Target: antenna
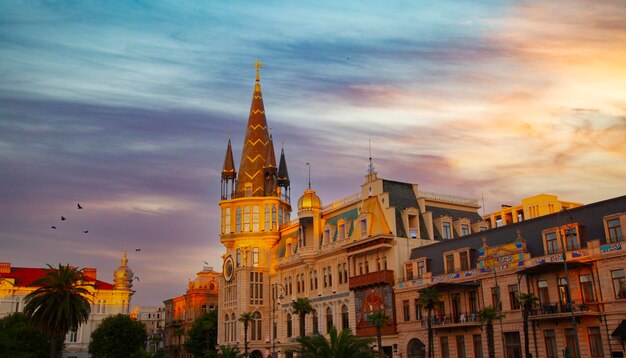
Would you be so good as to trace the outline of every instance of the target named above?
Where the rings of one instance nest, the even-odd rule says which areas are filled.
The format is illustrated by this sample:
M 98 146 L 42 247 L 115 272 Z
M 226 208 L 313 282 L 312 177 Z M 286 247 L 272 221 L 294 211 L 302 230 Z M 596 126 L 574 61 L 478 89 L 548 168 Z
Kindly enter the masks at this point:
M 375 170 L 372 162 L 371 145 L 371 139 L 372 138 L 368 139 L 369 151 L 369 159 L 368 174 L 370 174 L 374 173 Z
M 311 189 L 311 169 L 310 164 L 308 161 L 306 164 L 308 167 L 308 189 Z

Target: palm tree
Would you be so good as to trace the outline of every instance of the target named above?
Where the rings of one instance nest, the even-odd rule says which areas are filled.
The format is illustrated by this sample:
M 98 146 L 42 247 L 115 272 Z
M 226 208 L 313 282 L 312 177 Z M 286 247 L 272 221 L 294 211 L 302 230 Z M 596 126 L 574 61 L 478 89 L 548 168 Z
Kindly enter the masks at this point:
M 251 312 L 242 312 L 238 320 L 243 323 L 244 327 L 244 356 L 248 358 L 248 329 L 249 325 L 253 320 L 253 313 Z
M 479 312 L 480 322 L 486 325 L 486 329 L 488 344 L 488 354 L 489 358 L 495 358 L 495 345 L 494 334 L 493 321 L 502 319 L 503 317 L 495 307 L 490 306 L 484 308 Z
M 369 314 L 366 321 L 376 327 L 376 333 L 378 348 L 378 352 L 382 352 L 382 338 L 381 329 L 389 322 L 390 318 L 384 311 L 380 311 Z
M 305 336 L 305 319 L 306 315 L 313 312 L 313 309 L 308 298 L 297 298 L 297 301 L 292 302 L 292 306 L 293 312 L 299 315 L 300 336 L 302 337 Z
M 430 358 L 434 358 L 434 342 L 432 324 L 432 313 L 435 307 L 441 303 L 439 292 L 433 288 L 426 288 L 420 291 L 419 303 L 423 308 L 427 309 L 427 320 L 428 342 L 428 354 Z
M 530 358 L 531 356 L 529 344 L 529 333 L 528 326 L 529 316 L 533 307 L 537 304 L 538 298 L 532 293 L 524 293 L 519 295 L 519 302 L 522 308 L 523 325 L 524 337 L 524 344 L 525 354 L 526 358 Z
M 220 346 L 220 348 L 219 353 L 216 354 L 217 358 L 237 358 L 240 356 L 239 353 L 238 348 L 234 346 Z
M 367 358 L 380 356 L 379 354 L 371 350 L 369 346 L 374 340 L 367 338 L 361 338 L 353 335 L 349 329 L 344 330 L 338 333 L 334 326 L 328 331 L 329 339 L 327 339 L 322 335 L 315 333 L 308 336 L 302 336 L 295 339 L 301 345 L 293 350 L 297 353 L 299 358 L 317 358 L 321 357 L 330 358 L 341 358 L 345 357 L 356 358 Z
M 89 285 L 84 282 L 83 270 L 67 265 L 60 265 L 57 269 L 48 264 L 49 268 L 47 274 L 32 284 L 39 287 L 25 297 L 25 303 L 24 312 L 35 327 L 51 338 L 50 358 L 54 358 L 57 354 L 57 346 L 63 343 L 63 339 L 68 332 L 75 330 L 82 324 L 89 320 L 91 299 L 89 291 L 85 287 Z

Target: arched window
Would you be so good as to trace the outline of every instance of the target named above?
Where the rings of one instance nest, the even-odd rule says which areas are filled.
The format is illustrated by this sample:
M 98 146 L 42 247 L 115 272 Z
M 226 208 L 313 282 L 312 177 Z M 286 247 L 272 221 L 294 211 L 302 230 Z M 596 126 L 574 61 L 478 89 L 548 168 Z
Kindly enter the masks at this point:
M 235 341 L 237 340 L 236 325 L 236 318 L 235 313 L 232 313 L 231 316 L 231 341 Z
M 349 322 L 348 307 L 345 305 L 343 305 L 341 309 L 342 313 L 342 329 L 344 329 L 344 330 L 349 328 Z
M 276 210 L 276 206 L 272 206 L 272 228 L 275 229 L 277 228 L 277 219 Z
M 253 205 L 252 216 L 252 231 L 257 232 L 260 230 L 259 227 L 259 207 L 255 205 L 254 207 Z
M 283 224 L 283 208 L 281 207 L 279 207 L 279 215 L 278 220 L 279 220 L 278 224 L 281 225 Z
M 319 329 L 318 314 L 317 310 L 314 309 L 313 312 L 312 316 L 313 328 L 313 333 L 319 333 Z
M 241 209 L 242 208 L 238 207 L 236 209 L 236 232 L 241 232 L 241 218 L 242 214 Z
M 231 213 L 230 208 L 225 208 L 224 221 L 224 233 L 230 233 L 231 231 Z
M 229 342 L 230 340 L 230 329 L 229 324 L 230 326 L 229 320 L 229 316 L 227 313 L 225 316 L 224 323 L 225 341 Z
M 292 337 L 292 318 L 291 314 L 287 314 L 287 320 L 286 325 L 287 337 Z
M 249 206 L 245 206 L 244 208 L 243 223 L 243 231 L 246 232 L 250 231 L 250 208 Z
M 270 215 L 270 205 L 265 205 L 264 224 L 264 230 L 266 231 L 270 231 L 271 218 Z
M 260 312 L 256 311 L 253 314 L 253 319 L 251 327 L 251 340 L 261 340 L 262 334 L 262 323 L 261 316 Z
M 326 312 L 326 332 L 329 332 L 334 325 L 333 324 L 333 320 L 332 309 L 329 307 L 327 307 Z

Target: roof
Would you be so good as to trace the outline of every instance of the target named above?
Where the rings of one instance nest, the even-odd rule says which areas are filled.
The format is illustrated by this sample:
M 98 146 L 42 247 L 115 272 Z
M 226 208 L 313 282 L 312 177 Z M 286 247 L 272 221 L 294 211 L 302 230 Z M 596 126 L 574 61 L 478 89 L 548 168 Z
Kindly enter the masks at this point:
M 233 157 L 231 144 L 231 140 L 229 138 L 228 142 L 227 149 L 222 172 L 222 179 L 227 179 L 225 178 L 233 179 L 236 177 L 236 173 L 234 167 L 234 161 Z
M 39 287 L 33 285 L 33 283 L 47 274 L 48 270 L 49 269 L 38 268 L 11 267 L 11 273 L 0 273 L 0 278 L 13 278 L 15 281 L 15 287 Z M 95 280 L 95 289 L 111 290 L 113 289 L 113 285 L 109 283 L 99 280 Z
M 395 211 L 396 231 L 395 235 L 399 237 L 407 237 L 402 219 L 402 211 L 407 208 L 418 208 L 417 200 L 414 193 L 412 184 L 388 180 L 383 179 L 383 191 L 389 194 L 389 205 L 395 207 Z M 421 233 L 422 237 L 429 237 L 425 229 L 425 225 L 420 225 L 423 231 Z
M 429 245 L 413 249 L 410 256 L 411 260 L 426 257 L 430 259 L 431 274 L 438 275 L 445 273 L 443 258 L 443 253 L 465 247 L 477 250 L 482 246 L 482 239 L 485 238 L 488 246 L 496 246 L 516 241 L 518 229 L 526 243 L 527 250 L 533 257 L 544 256 L 542 232 L 547 229 L 553 228 L 570 223 L 570 219 L 579 225 L 580 235 L 580 244 L 582 248 L 587 247 L 587 241 L 604 238 L 604 232 L 603 217 L 609 215 L 626 211 L 626 196 L 622 196 L 568 210 L 570 215 L 558 213 L 547 215 L 473 234 L 449 240 L 445 240 Z

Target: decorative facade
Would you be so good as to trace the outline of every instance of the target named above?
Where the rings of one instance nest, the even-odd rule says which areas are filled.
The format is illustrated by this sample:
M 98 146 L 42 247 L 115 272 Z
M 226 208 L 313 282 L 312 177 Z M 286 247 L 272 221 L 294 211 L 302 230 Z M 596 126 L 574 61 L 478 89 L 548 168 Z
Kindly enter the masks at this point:
M 164 348 L 163 336 L 163 332 L 165 325 L 165 307 L 141 306 L 135 306 L 131 312 L 130 317 L 139 321 L 145 325 L 148 337 L 145 348 L 148 353 L 152 354 L 156 353 L 159 349 Z
M 301 195 L 294 209 L 290 203 L 290 184 L 285 153 L 282 148 L 277 169 L 273 141 L 268 131 L 257 63 L 257 73 L 239 170 L 235 171 L 231 143 L 229 139 L 222 174 L 222 199 L 220 203 L 220 240 L 226 250 L 223 256 L 223 275 L 220 279 L 218 344 L 238 346 L 242 352 L 246 340 L 252 357 L 288 356 L 287 350 L 294 346 L 293 338 L 299 335 L 297 315 L 291 310 L 291 303 L 301 297 L 309 298 L 315 312 L 306 316 L 305 334 L 317 332 L 325 335 L 332 326 L 338 329 L 349 328 L 360 336 L 373 336 L 376 330 L 368 324 L 367 317 L 371 312 L 385 311 L 391 320 L 383 330 L 383 349 L 391 356 L 398 340 L 394 285 L 418 273 L 405 266 L 412 249 L 443 240 L 451 240 L 489 228 L 479 215 L 477 201 L 452 196 L 419 191 L 417 184 L 403 183 L 379 178 L 371 165 L 364 182 L 356 193 L 325 206 L 311 186 Z M 252 315 L 247 338 L 239 318 L 243 312 Z M 295 208 L 297 217 L 291 221 L 291 213 Z
M 84 268 L 84 276 L 89 284 L 85 286 L 89 293 L 89 298 L 92 302 L 91 313 L 87 322 L 74 331 L 67 334 L 65 341 L 65 349 L 63 353 L 63 358 L 84 358 L 89 357 L 88 348 L 92 333 L 104 318 L 117 314 L 128 314 L 131 298 L 134 293 L 132 289 L 133 283 L 133 273 L 129 266 L 125 250 L 120 266 L 114 272 L 114 280 L 113 284 L 102 281 L 97 279 L 97 270 L 93 268 Z M 0 318 L 15 312 L 23 312 L 25 296 L 39 288 L 32 284 L 46 274 L 48 269 L 38 268 L 12 267 L 9 262 L 0 263 Z

